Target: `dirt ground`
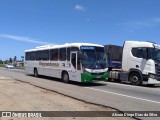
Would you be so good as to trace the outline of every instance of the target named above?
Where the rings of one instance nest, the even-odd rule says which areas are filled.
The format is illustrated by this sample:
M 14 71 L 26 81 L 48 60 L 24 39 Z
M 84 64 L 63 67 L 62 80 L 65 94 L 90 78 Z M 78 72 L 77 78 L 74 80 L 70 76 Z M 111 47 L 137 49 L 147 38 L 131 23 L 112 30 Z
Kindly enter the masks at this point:
M 0 76 L 0 111 L 116 111 L 116 110 L 106 107 L 91 104 L 65 96 L 52 91 L 50 91 L 36 87 L 27 83 L 20 82 L 12 79 L 8 77 Z M 61 120 L 88 120 L 107 120 L 105 119 L 114 120 L 128 120 L 133 118 L 125 117 L 49 117 L 35 118 L 31 118 L 11 117 L 1 117 L 0 120 L 34 120 Z

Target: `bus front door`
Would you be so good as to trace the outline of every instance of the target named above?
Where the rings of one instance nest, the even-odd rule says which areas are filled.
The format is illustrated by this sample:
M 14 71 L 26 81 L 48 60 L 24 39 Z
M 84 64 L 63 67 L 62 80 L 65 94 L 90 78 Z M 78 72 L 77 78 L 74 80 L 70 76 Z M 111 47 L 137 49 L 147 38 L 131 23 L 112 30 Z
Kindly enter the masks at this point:
M 78 53 L 76 52 L 71 52 L 71 67 L 70 80 L 77 81 L 81 82 L 81 72 L 80 61 L 78 61 Z

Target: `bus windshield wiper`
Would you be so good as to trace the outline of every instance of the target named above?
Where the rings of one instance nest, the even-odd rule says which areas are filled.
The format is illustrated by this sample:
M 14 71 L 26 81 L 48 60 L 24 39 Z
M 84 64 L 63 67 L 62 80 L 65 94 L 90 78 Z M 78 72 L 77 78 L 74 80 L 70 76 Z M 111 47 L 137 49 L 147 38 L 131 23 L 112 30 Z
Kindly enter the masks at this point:
M 90 68 L 93 69 L 95 65 L 100 61 L 98 60 L 93 64 L 94 65 Z

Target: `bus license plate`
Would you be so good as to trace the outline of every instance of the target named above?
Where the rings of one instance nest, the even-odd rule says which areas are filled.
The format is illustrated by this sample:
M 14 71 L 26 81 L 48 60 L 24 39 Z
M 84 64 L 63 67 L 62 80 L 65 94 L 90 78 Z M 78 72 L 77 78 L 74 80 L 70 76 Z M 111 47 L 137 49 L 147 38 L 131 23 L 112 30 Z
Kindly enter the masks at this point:
M 101 76 L 96 76 L 96 78 L 101 78 Z

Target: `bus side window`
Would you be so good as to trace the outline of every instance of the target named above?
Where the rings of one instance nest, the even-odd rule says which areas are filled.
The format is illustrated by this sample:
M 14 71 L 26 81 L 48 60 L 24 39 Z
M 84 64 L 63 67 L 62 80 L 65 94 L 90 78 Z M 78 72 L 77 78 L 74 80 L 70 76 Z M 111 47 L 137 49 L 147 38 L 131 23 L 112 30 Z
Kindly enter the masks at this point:
M 26 52 L 25 55 L 25 60 L 27 60 L 25 61 L 30 60 L 30 52 Z
M 49 50 L 44 50 L 43 52 L 42 50 L 41 56 L 42 60 L 49 60 Z
M 30 53 L 30 60 L 36 60 L 36 52 L 34 51 Z
M 58 59 L 58 49 L 51 49 L 50 52 L 50 60 L 57 61 Z
M 42 58 L 42 56 L 41 53 L 42 55 L 41 51 L 36 51 L 36 60 L 41 60 Z
M 70 47 L 68 47 L 67 50 L 67 61 L 70 61 Z
M 60 62 L 61 61 L 65 61 L 66 59 L 66 48 L 60 48 L 59 57 Z

